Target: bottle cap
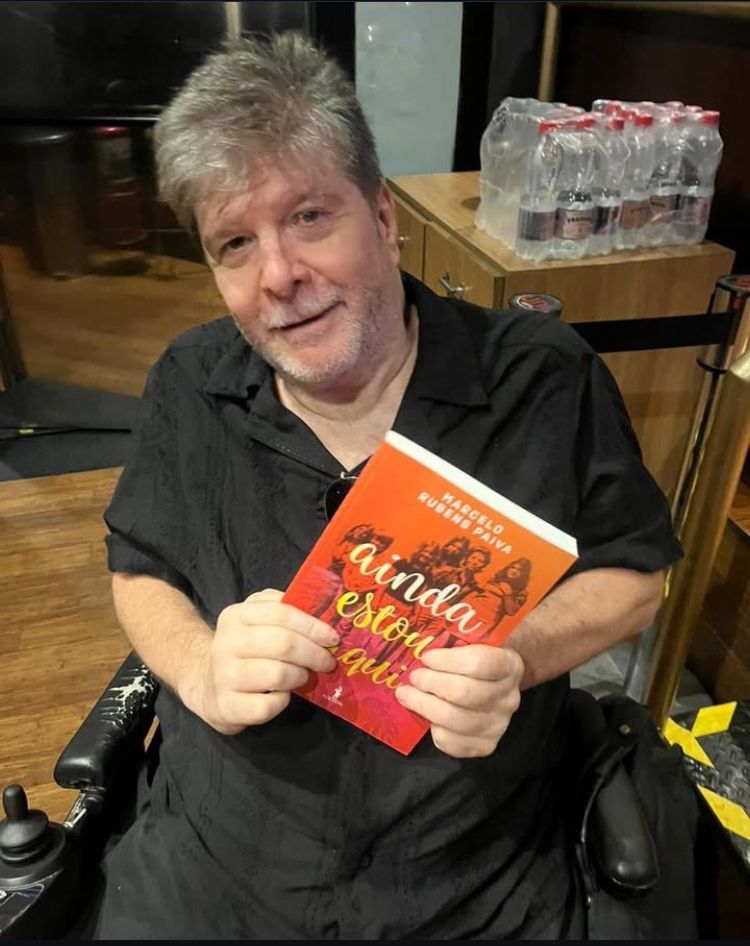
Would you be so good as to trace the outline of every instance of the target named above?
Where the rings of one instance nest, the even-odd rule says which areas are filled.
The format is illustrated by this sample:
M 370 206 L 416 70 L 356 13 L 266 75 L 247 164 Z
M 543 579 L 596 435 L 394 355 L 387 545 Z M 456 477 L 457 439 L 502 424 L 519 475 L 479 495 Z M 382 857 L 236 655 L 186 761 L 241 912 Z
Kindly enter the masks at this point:
M 554 130 L 560 126 L 560 122 L 556 120 L 544 120 L 539 122 L 538 130 L 540 134 L 544 134 Z
M 618 100 L 612 100 L 607 103 L 604 109 L 605 113 L 609 115 L 616 115 L 623 111 L 622 103 Z
M 610 130 L 617 131 L 622 131 L 624 127 L 624 121 L 622 117 L 618 116 L 613 116 L 608 120 L 607 126 Z
M 701 123 L 719 126 L 720 112 L 706 110 L 701 113 L 700 118 Z
M 634 122 L 636 117 L 637 113 L 635 109 L 622 109 L 621 116 L 625 122 Z
M 597 121 L 595 115 L 584 115 L 576 120 L 575 127 L 580 130 L 587 130 L 596 127 Z
M 652 127 L 654 119 L 652 115 L 645 113 L 638 113 L 635 115 L 634 124 L 638 127 Z

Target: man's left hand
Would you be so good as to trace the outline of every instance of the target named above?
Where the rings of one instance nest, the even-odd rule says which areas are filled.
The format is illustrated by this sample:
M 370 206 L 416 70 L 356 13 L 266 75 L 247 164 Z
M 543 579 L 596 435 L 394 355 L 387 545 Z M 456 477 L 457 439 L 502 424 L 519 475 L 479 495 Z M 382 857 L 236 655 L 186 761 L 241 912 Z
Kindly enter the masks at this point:
M 458 758 L 485 757 L 493 752 L 520 703 L 520 685 L 525 669 L 523 659 L 512 648 L 475 644 L 446 648 L 437 648 L 427 651 L 422 658 L 423 666 L 409 673 L 409 684 L 401 686 L 394 692 L 401 705 L 425 718 L 431 725 L 431 734 L 436 747 L 448 755 Z

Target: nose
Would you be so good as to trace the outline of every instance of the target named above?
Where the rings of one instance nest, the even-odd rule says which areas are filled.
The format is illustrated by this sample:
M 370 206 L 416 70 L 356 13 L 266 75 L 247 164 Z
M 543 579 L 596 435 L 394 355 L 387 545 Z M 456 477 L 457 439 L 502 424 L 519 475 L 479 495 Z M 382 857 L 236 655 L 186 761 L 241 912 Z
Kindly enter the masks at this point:
M 288 300 L 293 297 L 298 287 L 304 280 L 307 272 L 306 268 L 290 248 L 285 246 L 283 242 L 277 235 L 262 242 L 260 246 L 261 267 L 260 280 L 260 287 L 263 293 L 278 299 Z

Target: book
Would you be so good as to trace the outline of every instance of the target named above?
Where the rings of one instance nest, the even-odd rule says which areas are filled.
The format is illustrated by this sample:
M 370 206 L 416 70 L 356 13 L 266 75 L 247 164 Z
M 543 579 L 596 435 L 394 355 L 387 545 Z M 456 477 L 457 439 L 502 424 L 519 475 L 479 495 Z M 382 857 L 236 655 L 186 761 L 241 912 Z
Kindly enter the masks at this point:
M 358 727 L 402 753 L 407 755 L 427 732 L 430 723 L 398 703 L 393 691 L 405 682 L 429 649 L 478 643 L 500 645 L 577 559 L 576 539 L 514 503 L 446 461 L 391 430 L 354 483 L 285 592 L 283 600 L 330 624 L 340 634 L 340 643 L 330 649 L 338 662 L 333 673 L 311 674 L 306 684 L 295 692 Z

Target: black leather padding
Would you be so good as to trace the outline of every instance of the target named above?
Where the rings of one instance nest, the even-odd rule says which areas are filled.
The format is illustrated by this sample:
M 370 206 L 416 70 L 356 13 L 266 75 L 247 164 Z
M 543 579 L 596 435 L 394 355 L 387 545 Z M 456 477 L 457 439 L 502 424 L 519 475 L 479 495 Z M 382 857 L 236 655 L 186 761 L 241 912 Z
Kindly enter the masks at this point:
M 575 748 L 573 757 L 580 760 L 574 777 L 577 806 L 577 842 L 589 867 L 594 868 L 599 882 L 621 894 L 638 894 L 652 889 L 659 880 L 660 872 L 657 847 L 640 799 L 626 768 L 625 761 L 636 745 L 629 732 L 620 733 L 612 727 L 599 702 L 588 692 L 572 689 L 569 698 L 572 743 Z
M 154 707 L 160 684 L 135 653 L 131 653 L 121 666 L 91 711 L 61 754 L 55 767 L 54 776 L 56 783 L 64 788 L 106 791 L 124 765 L 132 762 L 133 755 L 142 755 L 144 739 L 154 717 Z

